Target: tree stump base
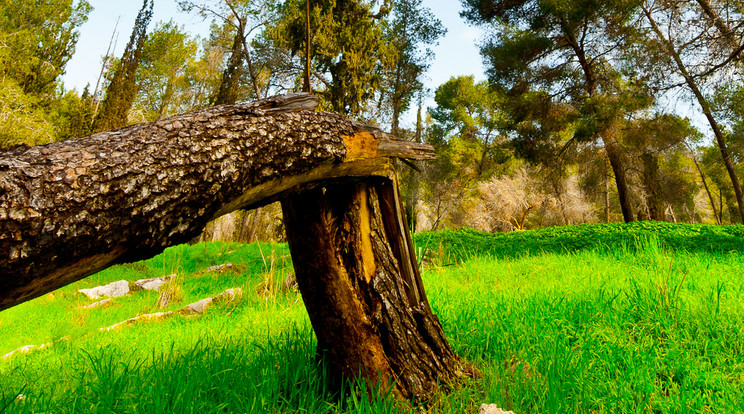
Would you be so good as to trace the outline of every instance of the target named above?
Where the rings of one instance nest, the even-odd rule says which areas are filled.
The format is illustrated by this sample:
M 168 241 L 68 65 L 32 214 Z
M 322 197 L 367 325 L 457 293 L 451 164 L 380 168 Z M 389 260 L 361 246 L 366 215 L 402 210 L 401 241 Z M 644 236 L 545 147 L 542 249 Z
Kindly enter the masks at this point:
M 432 312 L 425 294 L 415 258 L 410 234 L 405 224 L 396 182 L 390 178 L 375 177 L 354 181 L 327 182 L 320 186 L 283 198 L 282 205 L 287 236 L 298 284 L 318 341 L 318 349 L 329 365 L 331 375 L 348 378 L 364 378 L 371 389 L 378 385 L 394 384 L 392 391 L 397 398 L 419 402 L 428 401 L 439 389 L 473 372 L 464 361 L 454 354 L 445 337 L 439 320 Z

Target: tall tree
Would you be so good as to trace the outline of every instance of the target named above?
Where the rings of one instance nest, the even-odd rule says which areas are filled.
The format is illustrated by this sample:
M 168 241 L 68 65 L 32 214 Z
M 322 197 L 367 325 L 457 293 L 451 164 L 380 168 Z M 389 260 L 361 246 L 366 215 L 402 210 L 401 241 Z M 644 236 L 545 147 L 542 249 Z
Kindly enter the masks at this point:
M 705 74 L 691 72 L 690 65 L 698 66 L 700 53 L 697 43 L 701 39 L 710 38 L 711 26 L 716 26 L 716 19 L 710 19 L 710 24 L 697 20 L 691 21 L 688 14 L 679 9 L 685 4 L 672 4 L 671 7 L 642 7 L 642 12 L 648 25 L 650 33 L 656 42 L 649 42 L 645 44 L 649 50 L 653 50 L 656 43 L 658 52 L 681 78 L 690 91 L 697 102 L 710 126 L 720 152 L 736 198 L 740 220 L 744 223 L 744 195 L 737 174 L 733 158 L 730 153 L 724 131 L 712 108 L 710 100 L 706 95 L 703 85 Z M 701 66 L 706 68 L 706 72 L 711 73 L 707 69 L 721 67 L 722 64 L 708 60 Z M 728 33 L 723 33 L 723 38 L 728 46 L 732 40 Z M 739 51 L 724 60 L 728 61 L 738 56 Z M 694 59 L 692 63 L 688 58 Z M 660 22 L 664 22 L 665 28 Z
M 668 168 L 673 164 L 679 164 L 680 158 L 687 158 L 685 142 L 699 138 L 699 132 L 691 126 L 689 120 L 669 114 L 656 114 L 656 115 L 628 121 L 623 129 L 623 143 L 633 157 L 635 170 L 639 172 L 639 182 L 645 207 L 639 214 L 651 220 L 662 221 L 666 219 L 667 206 L 683 205 L 687 201 L 691 201 L 698 188 L 693 182 L 693 175 L 688 173 L 680 164 L 676 168 Z
M 45 144 L 54 141 L 55 137 L 53 126 L 44 110 L 40 107 L 38 98 L 32 95 L 24 93 L 21 87 L 15 82 L 9 79 L 0 78 L 0 148 L 4 148 L 22 144 L 29 145 Z
M 138 75 L 138 93 L 135 105 L 135 109 L 141 112 L 144 121 L 152 121 L 187 111 L 190 107 L 188 92 L 189 87 L 188 72 L 195 63 L 195 58 L 197 51 L 197 43 L 186 34 L 183 29 L 171 21 L 167 23 L 158 23 L 154 29 L 148 36 L 144 47 Z
M 63 94 L 59 78 L 65 71 L 65 66 L 73 55 L 78 37 L 78 28 L 86 20 L 91 7 L 86 1 L 58 0 L 47 0 L 32 2 L 0 0 L 0 148 L 20 144 L 33 145 L 47 143 L 66 136 L 70 104 L 78 98 L 75 93 Z
M 116 67 L 107 89 L 94 123 L 94 131 L 104 131 L 119 128 L 127 125 L 129 112 L 134 102 L 137 92 L 137 73 L 140 63 L 146 38 L 147 29 L 153 13 L 154 0 L 144 0 L 135 22 L 129 42 L 126 47 L 123 54 Z
M 613 169 L 621 207 L 625 221 L 633 221 L 633 216 L 625 167 L 617 131 L 620 102 L 617 84 L 618 73 L 613 69 L 611 62 L 622 45 L 629 41 L 632 34 L 627 23 L 635 6 L 630 0 L 587 0 L 576 2 L 553 0 L 525 1 L 491 0 L 461 0 L 465 8 L 462 14 L 468 21 L 483 25 L 493 25 L 495 31 L 481 49 L 488 66 L 488 74 L 491 81 L 508 91 L 512 96 L 527 93 L 531 88 L 544 91 L 557 101 L 568 103 L 576 109 L 582 121 L 572 141 L 600 141 Z
M 430 109 L 430 114 L 444 134 L 449 137 L 452 142 L 452 151 L 457 163 L 463 167 L 462 172 L 471 179 L 483 179 L 488 178 L 489 173 L 492 169 L 494 161 L 498 158 L 499 140 L 501 136 L 499 128 L 503 126 L 503 117 L 500 111 L 500 98 L 499 94 L 491 90 L 487 82 L 475 82 L 472 76 L 454 77 L 436 89 L 435 97 L 436 107 Z
M 391 8 L 390 0 L 384 0 L 380 6 L 378 0 L 347 0 L 343 1 L 325 0 L 311 3 L 312 39 L 313 48 L 312 59 L 312 71 L 314 79 L 321 83 L 323 88 L 317 92 L 323 97 L 332 110 L 347 114 L 360 114 L 379 89 L 382 81 L 381 68 L 387 66 L 391 58 L 391 47 L 385 42 L 383 32 L 383 23 Z M 278 47 L 289 50 L 295 56 L 302 55 L 307 44 L 306 13 L 306 0 L 287 0 L 280 11 L 281 17 L 276 26 L 270 29 L 268 35 Z M 296 66 L 298 70 L 297 79 L 301 81 L 302 64 Z
M 385 41 L 392 46 L 392 57 L 391 65 L 385 69 L 382 84 L 383 96 L 389 103 L 392 114 L 391 123 L 391 131 L 393 135 L 397 135 L 399 131 L 400 115 L 409 108 L 411 101 L 417 92 L 423 88 L 421 77 L 428 68 L 433 55 L 431 48 L 446 31 L 440 21 L 433 15 L 429 9 L 423 6 L 421 0 L 396 0 L 392 12 L 393 16 L 385 29 Z

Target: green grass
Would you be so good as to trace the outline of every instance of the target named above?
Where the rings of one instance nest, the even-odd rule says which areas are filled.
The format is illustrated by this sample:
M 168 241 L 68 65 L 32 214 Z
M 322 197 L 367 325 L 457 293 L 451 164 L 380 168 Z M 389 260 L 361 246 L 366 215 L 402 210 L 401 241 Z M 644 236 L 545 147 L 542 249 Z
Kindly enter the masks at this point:
M 587 225 L 494 235 L 467 230 L 416 235 L 419 254 L 426 252 L 424 279 L 430 301 L 456 351 L 482 369 L 484 376 L 436 397 L 428 413 L 475 413 L 481 403 L 495 403 L 519 413 L 744 413 L 744 254 L 744 226 L 701 226 L 636 223 L 629 225 Z M 0 355 L 24 345 L 57 341 L 53 347 L 0 362 L 0 412 L 140 412 L 373 413 L 398 412 L 391 400 L 381 397 L 368 401 L 360 384 L 347 385 L 347 393 L 331 393 L 315 356 L 315 340 L 299 294 L 279 288 L 291 267 L 285 244 L 248 245 L 213 243 L 174 247 L 149 261 L 117 266 L 48 295 L 0 313 Z M 173 309 L 231 287 L 242 287 L 246 293 L 241 301 L 216 307 L 204 315 L 129 326 L 111 333 L 97 330 L 140 313 L 155 311 L 156 294 L 143 293 L 116 299 L 114 307 L 85 311 L 78 308 L 89 301 L 73 294 L 78 289 L 117 280 L 159 276 L 178 273 L 184 297 Z M 203 271 L 207 266 L 229 262 L 238 265 L 238 272 L 218 274 Z

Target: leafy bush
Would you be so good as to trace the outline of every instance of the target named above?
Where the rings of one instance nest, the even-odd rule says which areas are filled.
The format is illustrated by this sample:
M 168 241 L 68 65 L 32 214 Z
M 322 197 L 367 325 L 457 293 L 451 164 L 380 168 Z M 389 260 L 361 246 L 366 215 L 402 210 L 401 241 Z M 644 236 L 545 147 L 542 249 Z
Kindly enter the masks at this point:
M 662 222 L 633 222 L 631 223 L 587 224 L 557 227 L 508 233 L 489 233 L 468 229 L 457 231 L 445 230 L 437 232 L 416 234 L 414 238 L 420 250 L 441 253 L 451 260 L 462 261 L 472 256 L 488 255 L 499 258 L 516 257 L 546 253 L 562 253 L 593 249 L 604 251 L 611 251 L 619 249 L 634 249 L 639 242 L 648 237 L 656 237 L 661 246 L 676 251 L 701 252 L 717 254 L 734 253 L 744 253 L 744 225 L 733 225 L 721 226 L 697 224 L 677 224 Z

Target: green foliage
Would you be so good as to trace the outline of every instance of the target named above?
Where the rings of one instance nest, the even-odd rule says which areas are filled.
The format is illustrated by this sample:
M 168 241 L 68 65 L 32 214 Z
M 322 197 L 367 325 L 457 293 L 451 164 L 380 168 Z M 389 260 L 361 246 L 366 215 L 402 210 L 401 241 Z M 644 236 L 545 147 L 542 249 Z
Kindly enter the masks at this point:
M 54 101 L 52 117 L 56 130 L 56 140 L 64 140 L 86 136 L 92 134 L 92 129 L 94 110 L 91 97 L 86 86 L 82 96 L 78 96 L 77 91 L 69 91 Z
M 67 63 L 72 57 L 79 34 L 77 30 L 86 20 L 91 8 L 87 1 L 82 0 L 75 3 L 71 0 L 48 0 L 32 2 L 1 0 L 0 8 L 0 148 L 21 144 L 37 145 L 68 137 L 69 124 L 74 121 L 65 118 L 70 96 L 60 97 L 59 76 L 63 74 Z
M 702 148 L 702 163 L 707 175 L 715 186 L 715 195 L 719 200 L 719 208 L 721 211 L 724 222 L 735 223 L 740 222 L 741 220 L 738 210 L 736 197 L 730 180 L 724 165 L 720 162 L 721 154 L 719 148 L 711 146 Z M 738 172 L 741 176 L 741 167 Z
M 31 1 L 0 0 L 0 9 L 0 74 L 13 80 L 25 94 L 29 94 L 42 98 L 54 95 L 58 77 L 64 73 L 65 66 L 72 57 L 79 34 L 76 29 L 87 20 L 88 13 L 93 9 L 87 1 L 81 0 L 73 4 L 73 0 L 53 0 Z
M 144 120 L 149 122 L 168 116 L 175 115 L 189 108 L 188 91 L 190 84 L 188 76 L 189 70 L 194 65 L 197 52 L 197 44 L 183 29 L 171 21 L 166 23 L 158 23 L 149 35 L 143 46 L 141 62 L 137 74 L 139 87 L 134 109 L 141 113 Z
M 398 133 L 400 115 L 408 109 L 415 93 L 423 89 L 422 76 L 429 66 L 429 62 L 433 57 L 433 52 L 429 47 L 447 32 L 439 20 L 432 14 L 430 10 L 422 5 L 420 0 L 398 0 L 393 3 L 392 18 L 386 23 L 384 34 L 385 42 L 392 45 L 392 58 L 389 66 L 385 67 L 382 85 L 383 99 L 388 101 L 392 112 L 391 131 L 394 135 Z
M 677 224 L 661 222 L 640 221 L 631 223 L 590 224 L 573 226 L 552 227 L 544 229 L 505 233 L 489 233 L 466 229 L 459 231 L 444 230 L 440 232 L 416 234 L 415 239 L 421 249 L 438 252 L 439 246 L 443 246 L 445 255 L 455 262 L 465 260 L 475 255 L 486 255 L 501 259 L 532 256 L 548 253 L 556 254 L 589 250 L 596 250 L 600 252 L 611 252 L 617 249 L 634 249 L 640 241 L 652 237 L 657 241 L 662 248 L 674 251 L 707 254 L 737 254 L 744 253 L 744 225 L 719 226 L 696 224 Z
M 461 166 L 460 171 L 470 178 L 486 178 L 490 176 L 496 163 L 503 162 L 509 157 L 505 150 L 501 130 L 504 120 L 501 110 L 502 96 L 490 88 L 488 82 L 475 83 L 472 76 L 466 77 L 454 77 L 437 88 L 435 95 L 437 107 L 430 109 L 430 114 L 437 123 L 437 132 L 450 142 L 450 149 L 453 153 L 455 162 Z
M 47 118 L 46 114 L 39 106 L 39 102 L 34 96 L 24 93 L 21 87 L 12 80 L 5 78 L 0 78 L 0 149 L 16 145 L 37 145 L 52 142 L 55 136 L 53 126 Z
M 383 18 L 391 11 L 388 2 L 378 7 L 378 0 L 351 0 L 345 1 L 328 0 L 311 2 L 312 60 L 312 70 L 331 79 L 323 79 L 324 89 L 319 91 L 326 101 L 331 110 L 345 114 L 360 114 L 380 87 L 382 79 L 380 71 L 382 67 L 387 67 L 392 57 L 392 46 L 384 41 Z M 278 46 L 289 50 L 294 54 L 302 54 L 306 45 L 305 4 L 304 0 L 291 0 L 286 2 L 280 11 L 280 19 L 274 28 L 269 29 L 269 36 Z

